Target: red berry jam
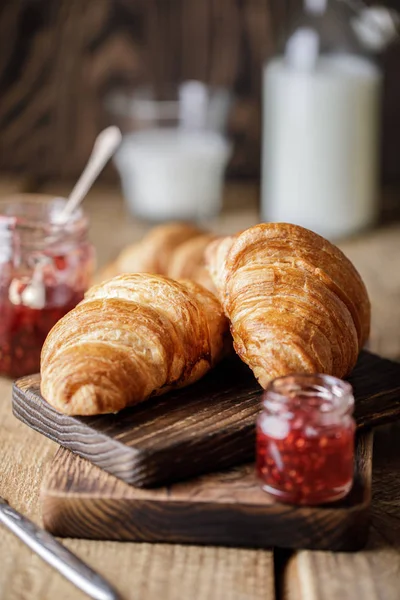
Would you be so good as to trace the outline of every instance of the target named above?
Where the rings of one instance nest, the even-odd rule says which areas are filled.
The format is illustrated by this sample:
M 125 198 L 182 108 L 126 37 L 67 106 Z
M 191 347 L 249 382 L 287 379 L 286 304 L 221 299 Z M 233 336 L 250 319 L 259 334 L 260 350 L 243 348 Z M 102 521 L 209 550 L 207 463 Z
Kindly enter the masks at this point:
M 14 201 L 0 202 L 0 374 L 16 378 L 39 371 L 41 349 L 47 335 L 56 322 L 80 302 L 89 286 L 94 266 L 94 250 L 87 240 L 87 220 L 80 214 L 63 230 L 51 224 L 51 215 L 65 203 L 60 199 L 32 199 L 27 195 L 21 195 Z
M 354 467 L 354 445 L 355 423 L 351 416 L 354 404 L 354 400 L 350 384 L 326 375 L 294 375 L 277 379 L 271 383 L 264 394 L 263 403 L 264 409 L 257 422 L 257 471 L 264 490 L 279 498 L 282 502 L 313 505 L 334 501 L 346 495 L 352 487 Z

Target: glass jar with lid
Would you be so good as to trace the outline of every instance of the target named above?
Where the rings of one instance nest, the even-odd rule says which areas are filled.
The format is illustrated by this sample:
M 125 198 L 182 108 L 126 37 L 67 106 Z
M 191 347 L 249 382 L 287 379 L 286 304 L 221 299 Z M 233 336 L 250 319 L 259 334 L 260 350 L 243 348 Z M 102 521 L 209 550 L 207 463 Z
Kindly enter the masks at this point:
M 281 377 L 270 383 L 263 396 L 263 410 L 259 417 L 257 425 L 257 470 L 264 490 L 277 497 L 282 501 L 295 504 L 319 504 L 337 500 L 345 496 L 352 487 L 354 468 L 354 445 L 355 423 L 352 417 L 354 401 L 351 384 L 331 376 L 318 374 L 301 374 Z
M 0 201 L 0 374 L 15 378 L 38 371 L 40 367 L 40 352 L 46 336 L 55 323 L 81 301 L 90 284 L 94 266 L 95 251 L 88 239 L 88 219 L 79 209 L 66 225 L 56 225 L 56 218 L 65 204 L 65 199 L 23 194 Z

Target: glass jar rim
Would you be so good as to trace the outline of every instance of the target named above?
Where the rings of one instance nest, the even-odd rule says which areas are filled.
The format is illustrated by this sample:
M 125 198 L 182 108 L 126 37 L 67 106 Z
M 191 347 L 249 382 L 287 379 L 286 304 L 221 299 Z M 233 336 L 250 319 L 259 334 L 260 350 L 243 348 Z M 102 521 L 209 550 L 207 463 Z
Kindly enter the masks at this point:
M 88 219 L 82 208 L 78 208 L 66 224 L 59 224 L 53 220 L 54 216 L 60 213 L 65 205 L 67 200 L 62 197 L 40 194 L 30 194 L 16 194 L 0 200 L 0 236 L 3 229 L 7 232 L 14 231 L 24 232 L 28 234 L 33 233 L 41 232 L 44 238 L 51 236 L 61 239 L 65 236 L 77 235 L 85 233 L 88 228 Z
M 147 118 L 170 119 L 179 117 L 181 108 L 180 107 L 183 101 L 179 91 L 182 85 L 190 86 L 194 89 L 201 90 L 206 92 L 206 103 L 207 105 L 217 96 L 225 95 L 228 99 L 232 97 L 232 90 L 227 86 L 211 84 L 199 79 L 185 79 L 174 84 L 171 82 L 162 88 L 162 93 L 153 85 L 142 84 L 132 88 L 121 87 L 115 89 L 107 94 L 104 99 L 105 106 L 109 113 L 113 115 L 127 117 L 137 116 L 145 119 Z
M 354 400 L 353 389 L 350 383 L 333 376 L 319 373 L 308 374 L 304 373 L 296 373 L 276 378 L 269 383 L 263 395 L 262 402 L 265 408 L 274 413 L 289 412 L 293 409 L 309 411 L 318 410 L 325 414 L 343 415 L 352 413 L 354 406 Z
M 137 85 L 134 89 L 118 88 L 110 92 L 104 99 L 106 109 L 113 122 L 117 121 L 122 130 L 126 133 L 154 128 L 161 129 L 172 127 L 176 129 L 213 131 L 225 133 L 227 129 L 227 124 L 233 100 L 233 94 L 231 88 L 213 85 L 202 81 L 189 79 L 172 84 L 165 84 L 159 87 L 148 85 Z

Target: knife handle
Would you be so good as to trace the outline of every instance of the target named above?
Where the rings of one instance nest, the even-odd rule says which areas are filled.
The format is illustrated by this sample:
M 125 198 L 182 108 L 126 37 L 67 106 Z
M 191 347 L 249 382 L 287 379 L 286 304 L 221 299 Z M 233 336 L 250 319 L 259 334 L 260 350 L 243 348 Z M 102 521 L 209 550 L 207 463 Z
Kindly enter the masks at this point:
M 0 498 L 0 521 L 45 561 L 58 571 L 77 587 L 96 600 L 119 600 L 119 595 L 105 580 L 59 542 L 48 532 L 39 527 L 12 508 L 4 499 Z

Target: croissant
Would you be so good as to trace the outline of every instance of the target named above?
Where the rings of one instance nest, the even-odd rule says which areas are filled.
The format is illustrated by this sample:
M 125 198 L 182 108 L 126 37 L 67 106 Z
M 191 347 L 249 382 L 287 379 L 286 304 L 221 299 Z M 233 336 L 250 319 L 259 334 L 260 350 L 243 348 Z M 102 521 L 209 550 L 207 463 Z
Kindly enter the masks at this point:
M 185 241 L 203 233 L 196 227 L 192 225 L 183 223 L 171 223 L 161 225 L 152 229 L 142 241 L 126 248 L 117 259 L 115 267 L 123 272 L 147 272 L 166 275 L 170 258 L 176 248 Z
M 115 261 L 105 268 L 105 273 L 107 277 L 111 272 L 113 276 L 127 272 L 147 272 L 166 275 L 170 258 L 176 248 L 187 240 L 203 234 L 204 233 L 195 226 L 190 224 L 172 222 L 174 223 L 163 224 L 154 228 L 139 242 L 127 246 L 120 254 Z
M 162 276 L 143 274 L 125 274 L 91 288 L 81 303 L 58 322 L 50 332 L 42 349 L 41 362 L 41 391 L 44 398 L 60 412 L 72 415 L 91 415 L 114 412 L 174 388 L 187 386 L 200 378 L 223 357 L 228 325 L 219 302 L 211 292 L 191 281 L 175 281 Z
M 255 226 L 235 236 L 222 238 L 211 243 L 206 251 L 206 261 L 225 312 L 230 321 L 235 350 L 244 362 L 248 364 L 263 388 L 273 378 L 294 372 L 320 372 L 342 377 L 348 374 L 354 366 L 361 348 L 368 338 L 370 325 L 370 303 L 364 283 L 353 265 L 339 249 L 315 233 L 298 226 L 282 223 L 268 223 Z
M 215 291 L 211 278 L 205 266 L 204 250 L 215 236 L 204 232 L 192 225 L 181 223 L 170 223 L 157 226 L 147 234 L 140 242 L 130 245 L 122 251 L 115 261 L 109 264 L 97 275 L 96 280 L 99 283 L 120 274 L 132 272 L 145 272 L 165 275 L 175 279 L 190 279 L 203 285 L 211 291 Z
M 174 279 L 190 279 L 199 283 L 215 293 L 215 289 L 205 264 L 205 250 L 210 243 L 216 236 L 209 234 L 204 234 L 191 238 L 178 246 L 170 258 L 167 270 L 167 275 Z

